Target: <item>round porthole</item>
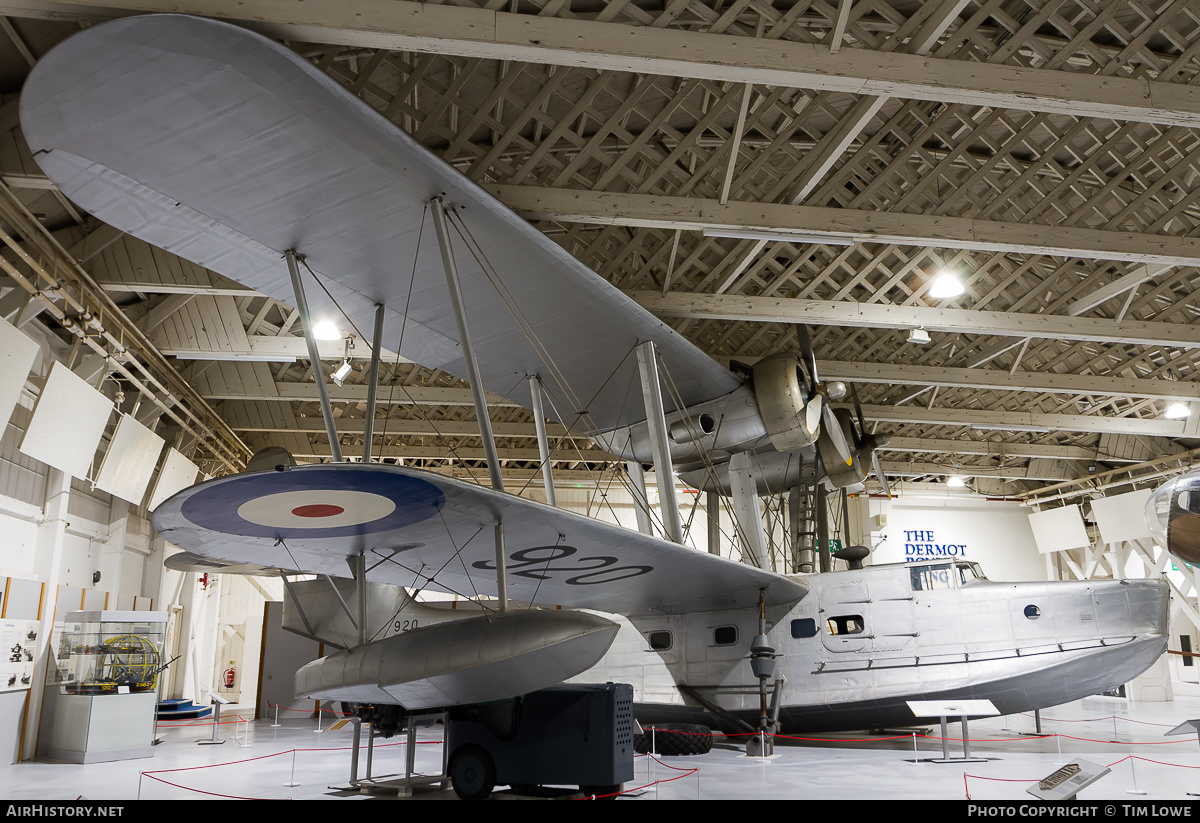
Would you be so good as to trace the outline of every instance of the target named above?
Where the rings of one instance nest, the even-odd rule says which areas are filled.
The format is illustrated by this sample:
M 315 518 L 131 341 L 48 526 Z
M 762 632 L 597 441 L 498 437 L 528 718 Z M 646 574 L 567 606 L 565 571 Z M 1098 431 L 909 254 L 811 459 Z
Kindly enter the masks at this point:
M 1024 612 L 1025 617 L 1032 620 L 1038 618 L 1041 613 L 1040 608 L 1035 605 L 1031 604 L 1025 607 Z

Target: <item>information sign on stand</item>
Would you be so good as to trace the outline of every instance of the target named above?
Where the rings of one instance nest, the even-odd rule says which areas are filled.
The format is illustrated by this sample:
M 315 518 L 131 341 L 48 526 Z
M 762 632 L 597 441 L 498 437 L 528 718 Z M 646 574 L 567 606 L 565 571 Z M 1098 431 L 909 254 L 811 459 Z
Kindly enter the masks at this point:
M 1055 802 L 1061 802 L 1074 800 L 1078 792 L 1110 773 L 1110 769 L 1088 761 L 1076 758 L 1041 780 L 1034 786 L 1027 789 L 1028 793 L 1043 800 Z
M 222 744 L 226 741 L 218 739 L 218 732 L 220 721 L 221 707 L 229 703 L 229 700 L 215 693 L 211 693 L 210 698 L 214 704 L 213 727 L 211 739 L 201 739 L 196 742 L 201 745 L 209 745 Z
M 969 699 L 953 701 L 905 701 L 916 718 L 931 717 L 940 717 L 940 724 L 943 754 L 942 758 L 932 758 L 930 762 L 945 763 L 986 762 L 986 758 L 971 758 L 968 728 L 968 717 L 996 716 L 1000 714 L 990 700 Z M 949 717 L 960 717 L 962 728 L 963 756 L 959 758 L 950 758 L 947 724 Z

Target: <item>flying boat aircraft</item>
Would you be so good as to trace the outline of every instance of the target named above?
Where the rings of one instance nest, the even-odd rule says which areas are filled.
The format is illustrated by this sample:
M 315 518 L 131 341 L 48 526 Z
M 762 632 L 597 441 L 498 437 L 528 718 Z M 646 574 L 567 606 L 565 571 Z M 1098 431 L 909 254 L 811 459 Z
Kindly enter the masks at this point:
M 750 500 L 767 489 L 787 488 L 807 465 L 832 489 L 860 485 L 880 443 L 831 405 L 845 387 L 820 381 L 806 332 L 798 330 L 800 356 L 781 353 L 740 374 L 722 367 L 310 63 L 276 42 L 227 23 L 177 14 L 123 18 L 81 31 L 51 51 L 34 67 L 21 96 L 23 131 L 40 165 L 66 196 L 112 226 L 301 309 L 335 461 L 297 466 L 287 455 L 261 454 L 245 473 L 213 479 L 180 492 L 152 513 L 157 531 L 184 551 L 167 561 L 175 569 L 284 575 L 288 627 L 340 649 L 298 673 L 297 696 L 399 706 L 410 711 L 511 697 L 579 675 L 603 661 L 618 625 L 588 610 L 625 615 L 672 675 L 674 695 L 640 703 L 643 714 L 723 725 L 753 722 L 787 730 L 909 724 L 906 698 L 989 698 L 1006 714 L 1056 704 L 1129 681 L 1166 649 L 1167 590 L 1159 581 L 993 583 L 971 563 L 951 562 L 862 567 L 832 574 L 783 574 L 681 546 L 678 523 L 665 523 L 671 540 L 636 532 L 509 494 L 492 453 L 490 487 L 399 465 L 342 461 L 310 328 L 310 310 L 343 314 L 359 328 L 390 329 L 403 357 L 469 379 L 489 449 L 483 387 L 590 436 L 611 454 Z M 413 588 L 464 595 L 474 613 L 413 603 Z

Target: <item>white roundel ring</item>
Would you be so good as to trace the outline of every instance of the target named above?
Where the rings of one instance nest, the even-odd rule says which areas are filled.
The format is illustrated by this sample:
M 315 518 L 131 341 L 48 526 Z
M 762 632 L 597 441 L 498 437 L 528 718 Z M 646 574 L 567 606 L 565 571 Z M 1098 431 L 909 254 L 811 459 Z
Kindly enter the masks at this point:
M 272 528 L 333 529 L 367 524 L 388 516 L 395 510 L 397 504 L 389 498 L 368 492 L 353 490 L 337 490 L 305 489 L 276 493 L 248 500 L 237 508 L 238 516 L 249 523 Z

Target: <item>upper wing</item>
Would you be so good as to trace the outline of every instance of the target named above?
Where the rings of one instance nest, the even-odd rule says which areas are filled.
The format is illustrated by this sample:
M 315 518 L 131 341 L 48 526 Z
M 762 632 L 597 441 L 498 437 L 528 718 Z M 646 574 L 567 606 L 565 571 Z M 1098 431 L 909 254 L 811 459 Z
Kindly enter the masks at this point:
M 195 555 L 257 567 L 293 569 L 346 577 L 346 557 L 365 552 L 372 581 L 472 595 L 496 593 L 494 523 L 503 522 L 509 595 L 512 599 L 628 614 L 675 613 L 755 606 L 763 588 L 769 604 L 794 603 L 808 590 L 801 580 L 785 577 L 559 509 L 430 472 L 394 466 L 339 463 L 221 477 L 184 490 L 163 503 L 152 515 L 155 528 L 170 542 Z
M 561 422 L 588 431 L 604 431 L 645 418 L 636 394 L 625 389 L 637 377 L 633 346 L 654 339 L 684 405 L 715 399 L 735 389 L 739 380 L 307 61 L 273 41 L 227 23 L 174 14 L 120 19 L 79 32 L 48 53 L 31 72 L 20 97 L 23 131 L 41 167 L 66 195 L 93 214 L 122 230 L 288 303 L 294 299 L 282 252 L 296 248 L 360 330 L 371 330 L 375 303 L 386 305 L 388 343 L 400 337 L 402 315 L 408 316 L 399 353 L 417 363 L 464 377 L 458 337 L 427 205 L 437 195 L 457 210 L 502 283 L 494 285 L 461 243 L 456 254 L 485 388 L 528 407 L 527 375 L 541 375 Z M 314 310 L 337 316 L 322 290 L 311 285 L 307 293 Z

